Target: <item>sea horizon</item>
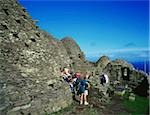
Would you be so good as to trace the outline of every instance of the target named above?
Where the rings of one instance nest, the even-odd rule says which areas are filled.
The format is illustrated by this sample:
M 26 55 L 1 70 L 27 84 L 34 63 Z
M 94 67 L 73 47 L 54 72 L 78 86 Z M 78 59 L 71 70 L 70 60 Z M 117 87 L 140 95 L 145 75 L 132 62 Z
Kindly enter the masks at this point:
M 143 71 L 149 75 L 150 73 L 149 61 L 148 60 L 146 61 L 142 60 L 144 61 L 133 61 L 128 63 L 131 63 L 133 65 L 136 70 L 140 70 Z

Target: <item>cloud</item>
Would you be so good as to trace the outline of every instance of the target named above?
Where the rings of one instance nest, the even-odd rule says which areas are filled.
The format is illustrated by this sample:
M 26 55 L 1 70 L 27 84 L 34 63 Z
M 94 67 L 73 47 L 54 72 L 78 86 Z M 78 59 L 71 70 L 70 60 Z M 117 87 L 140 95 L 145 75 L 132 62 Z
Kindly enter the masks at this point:
M 124 48 L 124 49 L 114 49 L 112 52 L 139 52 L 139 51 L 146 51 L 149 50 L 148 48 Z M 111 52 L 111 51 L 110 51 Z
M 95 42 L 91 42 L 90 45 L 92 47 L 96 46 L 96 43 Z
M 102 50 L 93 52 L 89 52 L 85 53 L 87 57 L 94 57 L 98 59 L 102 56 L 105 55 L 112 59 L 120 58 L 121 59 L 128 60 L 132 61 L 130 60 L 147 60 L 149 55 L 149 51 L 150 51 L 148 48 L 126 48 L 122 49 L 116 49 Z
M 124 47 L 135 47 L 137 45 L 135 43 L 131 42 L 126 44 L 125 43 Z
M 89 52 L 85 52 L 86 54 L 91 55 L 105 54 L 109 54 L 112 53 L 110 54 L 114 53 L 118 53 L 116 52 L 120 53 L 131 52 L 138 52 L 143 51 L 144 52 L 148 52 L 150 49 L 146 48 L 125 48 L 121 49 L 105 49 L 104 51 L 104 49 L 97 51 Z

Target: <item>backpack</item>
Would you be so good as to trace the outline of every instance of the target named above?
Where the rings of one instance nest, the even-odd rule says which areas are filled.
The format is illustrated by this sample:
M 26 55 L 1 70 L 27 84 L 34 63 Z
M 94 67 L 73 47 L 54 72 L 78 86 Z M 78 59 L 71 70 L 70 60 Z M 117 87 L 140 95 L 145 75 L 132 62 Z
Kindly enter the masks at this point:
M 82 93 L 89 88 L 88 85 L 87 81 L 88 82 L 89 81 L 83 80 L 80 79 L 78 84 L 77 87 L 77 94 L 81 94 Z

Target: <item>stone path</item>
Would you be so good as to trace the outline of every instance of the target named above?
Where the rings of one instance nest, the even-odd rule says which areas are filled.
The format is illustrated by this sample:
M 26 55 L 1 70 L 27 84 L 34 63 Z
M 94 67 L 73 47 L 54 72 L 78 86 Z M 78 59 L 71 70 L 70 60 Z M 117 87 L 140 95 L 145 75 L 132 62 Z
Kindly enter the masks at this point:
M 100 102 L 97 97 L 99 95 L 95 95 L 95 97 L 92 96 L 94 95 L 90 96 L 89 97 L 89 101 L 90 105 L 87 106 L 83 105 L 79 105 L 79 103 L 78 102 L 74 102 L 74 104 L 69 108 L 68 109 L 58 113 L 54 114 L 55 115 L 116 115 L 120 114 L 122 115 L 126 115 L 130 114 L 130 111 L 125 108 L 124 107 L 122 103 L 122 99 L 121 98 L 116 96 L 112 97 L 110 101 L 107 104 L 105 103 Z M 92 93 L 94 93 L 93 91 Z M 97 102 L 96 100 L 97 98 Z

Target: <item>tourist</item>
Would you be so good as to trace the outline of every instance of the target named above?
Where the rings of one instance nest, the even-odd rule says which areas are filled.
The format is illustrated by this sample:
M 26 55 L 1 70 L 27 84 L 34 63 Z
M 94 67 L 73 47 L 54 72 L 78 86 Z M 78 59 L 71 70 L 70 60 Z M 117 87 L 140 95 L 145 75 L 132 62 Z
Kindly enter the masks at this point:
M 101 75 L 100 76 L 100 83 L 103 84 L 101 85 L 108 84 L 109 80 L 108 75 L 104 73 Z
M 88 105 L 89 104 L 87 100 L 88 92 L 88 90 L 90 86 L 89 82 L 88 82 L 85 74 L 83 75 L 82 75 L 80 80 L 79 83 L 79 88 L 78 93 L 80 96 L 80 104 L 81 106 L 84 102 L 84 105 Z
M 61 75 L 66 82 L 69 83 L 71 91 L 72 93 L 73 91 L 73 86 L 72 79 L 72 75 L 70 74 L 70 70 L 66 67 L 64 67 L 61 71 Z

